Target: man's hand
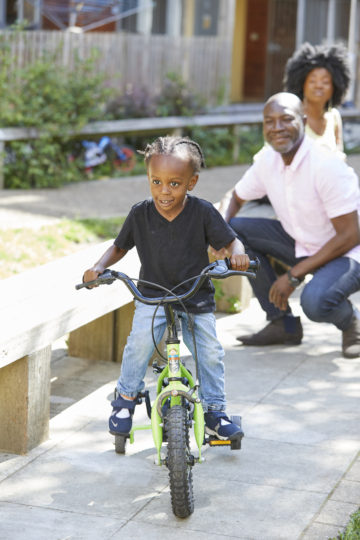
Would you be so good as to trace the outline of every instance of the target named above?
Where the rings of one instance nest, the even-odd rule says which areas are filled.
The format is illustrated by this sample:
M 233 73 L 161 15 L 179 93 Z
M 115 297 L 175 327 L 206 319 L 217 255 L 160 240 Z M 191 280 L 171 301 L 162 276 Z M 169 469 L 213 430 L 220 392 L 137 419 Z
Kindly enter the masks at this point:
M 269 298 L 270 302 L 274 304 L 277 308 L 281 310 L 286 311 L 288 304 L 288 299 L 295 289 L 289 284 L 288 275 L 284 274 L 278 278 L 273 284 L 270 290 L 269 294 Z

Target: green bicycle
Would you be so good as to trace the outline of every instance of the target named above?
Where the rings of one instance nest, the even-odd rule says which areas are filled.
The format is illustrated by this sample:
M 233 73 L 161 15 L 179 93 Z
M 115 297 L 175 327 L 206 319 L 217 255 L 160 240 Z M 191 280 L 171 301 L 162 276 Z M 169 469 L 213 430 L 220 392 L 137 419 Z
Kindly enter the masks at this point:
M 235 271 L 231 269 L 229 259 L 213 261 L 194 279 L 194 283 L 186 293 L 177 296 L 174 291 L 165 291 L 164 296 L 153 298 L 143 296 L 132 279 L 123 273 L 108 269 L 93 281 L 77 285 L 77 289 L 92 285 L 110 284 L 117 280 L 123 281 L 136 299 L 145 304 L 164 307 L 167 325 L 166 350 L 166 359 L 159 350 L 153 335 L 155 348 L 165 365 L 160 367 L 156 361 L 153 365 L 154 372 L 158 374 L 156 397 L 152 405 L 147 390 L 137 395 L 138 404 L 144 399 L 148 415 L 151 421 L 151 426 L 133 426 L 129 435 L 115 434 L 115 451 L 120 454 L 125 454 L 127 439 L 134 443 L 134 433 L 140 429 L 151 429 L 157 453 L 157 465 L 167 465 L 169 473 L 171 500 L 173 512 L 177 517 L 186 518 L 194 511 L 194 503 L 192 469 L 195 463 L 203 463 L 201 448 L 205 444 L 212 446 L 227 446 L 234 450 L 241 449 L 242 431 L 233 439 L 221 440 L 211 435 L 205 436 L 204 412 L 198 393 L 199 383 L 180 360 L 180 340 L 178 335 L 176 314 L 171 304 L 181 303 L 185 310 L 184 301 L 196 293 L 207 278 L 224 279 L 233 275 L 240 275 L 254 278 L 259 265 L 258 260 L 251 261 L 248 271 Z M 190 430 L 193 426 L 198 453 L 195 458 L 190 446 Z M 241 427 L 241 416 L 232 416 L 231 420 Z M 165 442 L 167 449 L 166 457 L 162 459 L 161 450 Z M 197 372 L 196 353 L 194 359 Z M 194 348 L 196 352 L 196 344 L 194 338 Z

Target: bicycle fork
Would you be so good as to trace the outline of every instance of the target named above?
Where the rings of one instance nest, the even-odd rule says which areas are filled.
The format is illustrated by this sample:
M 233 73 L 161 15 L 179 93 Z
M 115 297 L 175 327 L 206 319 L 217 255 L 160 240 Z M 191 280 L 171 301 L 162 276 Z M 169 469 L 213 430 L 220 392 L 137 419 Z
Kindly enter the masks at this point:
M 163 430 L 164 426 L 162 408 L 166 401 L 170 399 L 170 407 L 177 405 L 181 405 L 184 399 L 193 405 L 194 434 L 199 454 L 197 461 L 202 462 L 201 453 L 201 449 L 204 439 L 204 413 L 202 405 L 197 393 L 197 385 L 191 374 L 180 361 L 180 340 L 178 339 L 174 312 L 170 305 L 166 304 L 164 306 L 167 323 L 168 336 L 165 342 L 166 346 L 168 363 L 159 376 L 157 384 L 157 396 L 153 405 L 151 415 L 151 424 L 154 443 L 157 450 L 158 461 L 158 465 L 162 465 L 162 461 L 160 452 L 163 440 Z M 168 378 L 169 383 L 165 388 L 163 385 L 165 378 Z M 184 379 L 189 383 L 190 388 L 184 384 Z

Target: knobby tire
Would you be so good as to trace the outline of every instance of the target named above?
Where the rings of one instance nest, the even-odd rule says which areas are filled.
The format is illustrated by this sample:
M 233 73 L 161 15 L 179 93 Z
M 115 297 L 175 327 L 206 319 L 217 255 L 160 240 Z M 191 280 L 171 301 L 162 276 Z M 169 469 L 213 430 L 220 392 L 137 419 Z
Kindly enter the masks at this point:
M 181 406 L 177 405 L 170 408 L 167 412 L 165 420 L 165 427 L 168 444 L 167 447 L 167 464 L 169 471 L 170 488 L 172 508 L 175 515 L 180 518 L 187 518 L 194 510 L 194 503 L 192 473 L 192 466 L 189 464 L 190 458 L 189 428 L 187 419 L 188 415 L 187 410 Z
M 120 435 L 115 435 L 115 452 L 119 454 L 125 454 L 126 450 L 126 436 Z

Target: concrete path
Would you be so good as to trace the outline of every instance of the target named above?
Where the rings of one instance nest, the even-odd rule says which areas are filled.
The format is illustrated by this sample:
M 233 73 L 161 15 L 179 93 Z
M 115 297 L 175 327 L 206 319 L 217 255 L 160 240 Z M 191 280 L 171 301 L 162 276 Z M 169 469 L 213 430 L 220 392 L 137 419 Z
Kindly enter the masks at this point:
M 92 217 L 105 218 L 123 215 L 127 215 L 132 205 L 149 197 L 149 190 L 147 176 L 138 176 L 80 182 L 57 189 L 22 190 L 0 190 L 0 228 L 35 227 L 56 222 L 63 217 L 74 218 L 83 218 Z M 218 167 L 202 171 L 197 185 L 192 194 L 215 203 L 221 198 L 225 191 L 233 187 L 235 182 L 240 178 L 248 166 Z
M 132 205 L 150 196 L 146 175 L 113 179 L 87 181 L 68 185 L 58 189 L 16 190 L 0 190 L 0 229 L 26 227 L 37 227 L 56 222 L 63 217 L 74 218 L 84 218 L 91 217 L 106 218 L 127 214 Z M 228 166 L 202 170 L 197 186 L 192 193 L 197 196 L 204 198 L 214 203 L 220 200 L 224 193 L 233 187 L 235 183 L 244 173 L 249 165 Z M 348 157 L 348 164 L 354 168 L 360 178 L 360 155 L 353 155 Z
M 240 315 L 218 315 L 218 333 L 226 351 L 226 372 L 228 412 L 242 415 L 246 434 L 241 451 L 209 448 L 204 449 L 205 463 L 194 467 L 195 512 L 189 519 L 181 520 L 174 517 L 171 510 L 167 469 L 154 465 L 155 453 L 150 431 L 140 432 L 124 457 L 115 453 L 112 438 L 107 432 L 107 422 L 113 390 L 119 369 L 118 365 L 68 357 L 64 340 L 54 345 L 52 373 L 50 439 L 24 457 L 0 453 L 0 540 L 115 540 L 137 538 L 183 540 L 192 535 L 201 540 L 212 538 L 264 540 L 294 539 L 319 540 L 335 537 L 345 526 L 351 513 L 360 507 L 360 430 L 359 426 L 360 360 L 343 360 L 340 351 L 340 333 L 330 325 L 312 323 L 302 316 L 305 336 L 300 347 L 245 348 L 238 345 L 234 336 L 261 328 L 265 321 L 256 301 L 252 300 L 250 308 Z M 129 205 L 147 195 L 145 177 L 82 183 L 54 191 L 0 193 L 0 215 L 8 214 L 0 226 L 35 226 L 67 216 L 91 217 L 116 215 L 127 212 Z M 215 202 L 241 175 L 243 167 L 213 169 L 202 173 L 196 193 Z M 145 406 L 137 407 L 135 422 L 146 421 Z M 153 397 L 156 379 L 149 369 L 147 383 Z M 295 314 L 302 314 L 296 296 L 293 302 Z M 360 292 L 352 299 L 360 309 Z
M 218 317 L 218 332 L 226 351 L 226 375 L 229 412 L 242 414 L 246 434 L 241 451 L 212 448 L 205 448 L 206 463 L 194 467 L 195 512 L 189 519 L 176 519 L 171 510 L 167 470 L 154 464 L 155 453 L 150 431 L 140 432 L 124 457 L 114 452 L 112 437 L 107 432 L 107 423 L 113 391 L 119 367 L 111 363 L 97 363 L 67 357 L 63 342 L 55 348 L 52 370 L 52 413 L 50 439 L 24 457 L 0 454 L 0 539 L 5 540 L 98 540 L 135 538 L 184 540 L 193 534 L 200 540 L 212 538 L 265 540 L 324 539 L 336 536 L 360 504 L 360 434 L 359 425 L 360 360 L 345 360 L 340 355 L 340 334 L 329 325 L 318 325 L 303 318 L 305 337 L 300 347 L 245 348 L 238 346 L 234 335 L 262 327 L 264 321 L 256 302 L 252 299 L 250 308 L 241 314 Z M 136 423 L 147 419 L 143 404 L 136 409 Z M 154 396 L 155 375 L 149 370 L 146 383 Z M 360 293 L 353 299 L 360 308 Z M 295 298 L 295 313 L 301 310 Z

